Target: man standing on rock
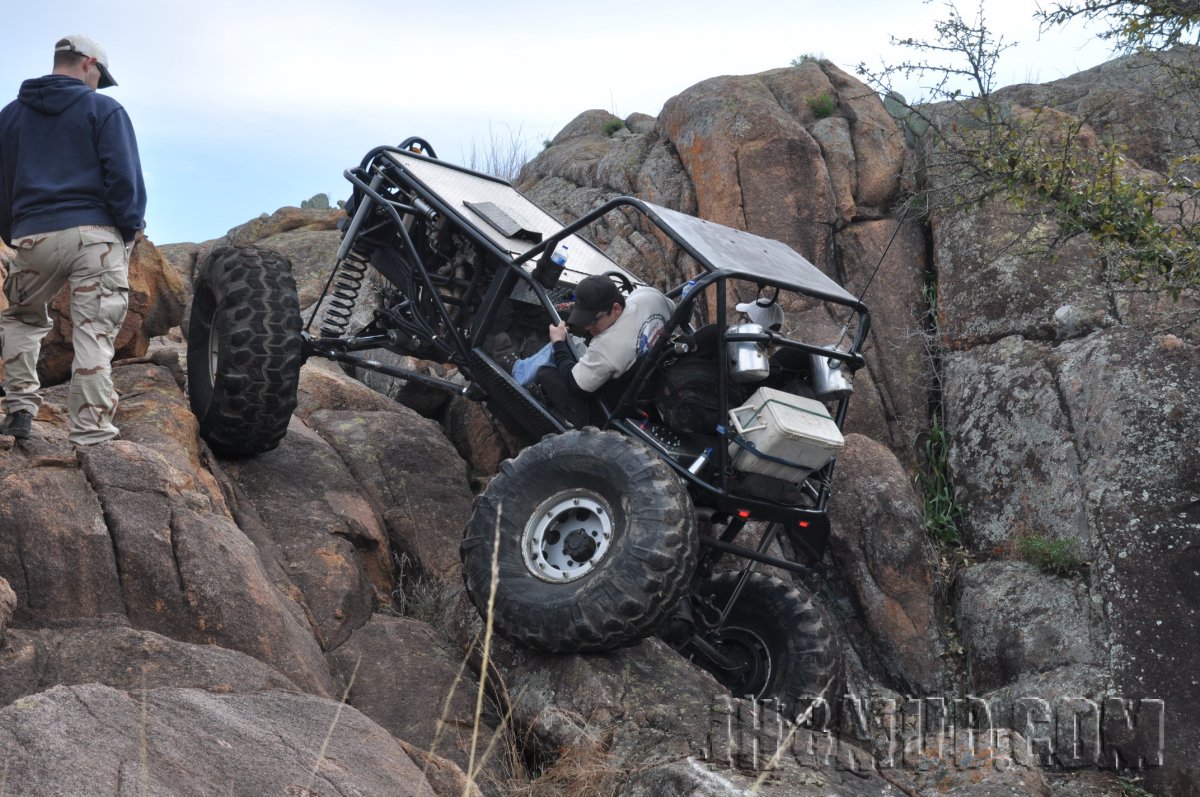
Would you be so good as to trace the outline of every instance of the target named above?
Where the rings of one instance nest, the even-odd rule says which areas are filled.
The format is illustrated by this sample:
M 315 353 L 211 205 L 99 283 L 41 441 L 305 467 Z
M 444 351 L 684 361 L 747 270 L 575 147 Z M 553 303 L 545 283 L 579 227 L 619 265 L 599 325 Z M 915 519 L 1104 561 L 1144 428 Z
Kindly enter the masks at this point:
M 46 308 L 65 282 L 70 284 L 74 358 L 68 404 L 70 441 L 83 446 L 118 437 L 113 421 L 117 403 L 110 372 L 116 341 L 128 307 L 128 262 L 137 231 L 143 229 L 146 195 L 134 131 L 121 104 L 95 90 L 115 86 L 105 51 L 87 36 L 71 35 L 56 42 L 53 74 L 23 82 L 17 99 L 0 112 L 0 238 L 15 250 L 15 265 L 2 286 L 10 306 L 0 314 L 0 347 L 4 363 L 4 418 L 0 434 L 26 439 L 41 402 L 36 368 L 41 341 L 53 324 Z

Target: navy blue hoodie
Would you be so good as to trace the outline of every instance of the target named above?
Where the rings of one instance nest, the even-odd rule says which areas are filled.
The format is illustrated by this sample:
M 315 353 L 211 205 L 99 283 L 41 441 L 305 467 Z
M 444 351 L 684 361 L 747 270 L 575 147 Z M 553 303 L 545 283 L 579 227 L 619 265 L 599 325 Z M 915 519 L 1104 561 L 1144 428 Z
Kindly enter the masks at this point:
M 144 228 L 146 196 L 134 132 L 126 112 L 116 100 L 90 89 L 83 81 L 66 75 L 50 75 L 24 81 L 16 100 L 0 111 L 0 238 L 10 244 L 13 238 L 83 225 L 117 226 L 127 242 L 133 240 L 136 231 Z

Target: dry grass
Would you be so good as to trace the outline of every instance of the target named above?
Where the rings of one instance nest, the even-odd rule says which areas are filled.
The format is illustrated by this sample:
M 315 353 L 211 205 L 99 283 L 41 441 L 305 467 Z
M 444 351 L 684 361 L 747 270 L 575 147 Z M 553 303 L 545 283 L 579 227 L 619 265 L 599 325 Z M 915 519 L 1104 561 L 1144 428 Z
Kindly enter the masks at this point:
M 512 728 L 512 704 L 501 674 L 490 662 L 491 639 L 477 636 L 468 646 L 460 661 L 458 670 L 447 692 L 423 769 L 428 772 L 430 757 L 437 756 L 446 735 L 456 724 L 451 715 L 454 699 L 472 665 L 482 674 L 479 680 L 474 716 L 470 725 L 472 744 L 472 763 L 465 775 L 465 795 L 482 786 L 490 792 L 507 794 L 513 787 L 528 783 L 528 776 L 520 745 Z M 454 623 L 462 587 L 422 573 L 406 554 L 395 555 L 396 571 L 396 586 L 391 595 L 393 606 L 380 609 L 385 613 L 416 619 L 448 635 Z M 501 717 L 494 730 L 490 730 L 485 719 L 490 716 Z M 492 595 L 498 584 L 498 563 L 492 573 Z M 498 768 L 488 766 L 496 755 L 503 755 Z M 492 627 L 488 611 L 487 628 Z
M 576 747 L 568 749 L 533 778 L 527 770 L 521 746 L 513 724 L 513 708 L 516 703 L 509 694 L 501 674 L 491 660 L 494 631 L 495 598 L 499 583 L 499 548 L 500 520 L 503 507 L 498 507 L 491 565 L 489 592 L 481 638 L 477 636 L 467 651 L 452 690 L 458 686 L 464 675 L 467 662 L 477 654 L 479 677 L 472 727 L 470 759 L 463 797 L 468 797 L 481 782 L 497 792 L 515 797 L 550 797 L 584 795 L 600 797 L 613 794 L 630 769 L 615 765 L 604 750 L 596 747 Z M 500 721 L 484 743 L 484 706 L 489 693 L 498 707 L 504 706 Z M 503 783 L 495 781 L 495 774 L 484 768 L 501 747 L 506 757 L 509 778 Z M 452 695 L 447 697 L 447 706 Z
M 507 792 L 511 797 L 575 797 L 581 795 L 600 797 L 613 797 L 623 781 L 630 773 L 629 768 L 615 765 L 606 752 L 592 747 L 573 747 L 566 750 L 534 779 Z
M 380 611 L 418 620 L 444 633 L 451 626 L 455 606 L 462 587 L 437 578 L 424 575 L 405 553 L 394 556 L 396 567 L 396 586 L 390 595 L 394 609 L 381 606 Z
M 470 745 L 468 767 L 464 775 L 462 795 L 468 797 L 481 794 L 481 784 L 486 785 L 489 791 L 508 794 L 513 784 L 528 782 L 523 758 L 512 728 L 512 704 L 500 673 L 491 662 L 494 600 L 499 581 L 498 569 L 499 527 L 498 521 L 491 565 L 491 583 L 482 641 L 478 635 L 468 646 L 460 662 L 458 670 L 445 697 L 423 770 L 425 776 L 447 730 L 455 725 L 450 716 L 455 695 L 463 684 L 468 668 L 477 654 L 479 677 L 470 729 Z M 393 598 L 400 613 L 425 622 L 442 630 L 447 629 L 460 590 L 438 580 L 416 575 L 407 557 L 399 556 L 397 560 L 399 574 Z M 488 767 L 498 748 L 506 755 L 500 773 Z M 485 718 L 490 712 L 502 716 L 494 729 L 488 729 Z
M 751 788 L 751 794 L 757 794 L 766 780 L 777 767 L 783 755 L 791 750 L 794 739 L 797 733 L 811 721 L 813 711 L 819 703 L 815 699 L 802 714 L 798 716 L 790 724 L 788 733 L 780 740 L 775 750 Z M 818 694 L 823 695 L 831 693 L 833 684 L 835 679 L 832 675 Z
M 443 705 L 442 711 L 437 723 L 435 733 L 428 752 L 432 756 L 436 754 L 444 732 L 450 725 L 449 719 L 453 700 L 459 686 L 463 680 L 469 657 L 464 656 L 450 688 L 447 692 Z M 422 771 L 423 776 L 427 774 L 429 763 L 428 757 Z
M 503 779 L 491 770 L 483 770 L 482 775 L 486 783 L 499 793 L 509 794 L 521 785 L 528 782 L 529 777 L 520 745 L 513 730 L 512 715 L 512 702 L 505 699 L 504 702 L 508 707 L 490 737 L 480 760 L 481 769 L 491 760 L 498 746 L 502 747 L 505 758 L 502 771 L 508 775 Z M 492 692 L 503 691 L 502 683 L 497 690 L 498 673 L 493 673 Z
M 477 778 L 476 759 L 480 728 L 489 672 L 492 639 L 494 628 L 494 604 L 499 581 L 499 568 L 498 559 L 500 543 L 500 522 L 504 506 L 500 505 L 497 509 L 490 574 L 489 594 L 486 611 L 483 644 L 481 656 L 480 673 L 473 724 L 467 777 L 469 785 Z
M 339 702 L 332 721 L 324 739 L 316 759 L 305 792 L 311 792 L 321 765 L 324 762 L 328 746 L 337 727 L 343 710 L 347 704 L 348 698 L 356 678 L 362 660 L 361 656 L 356 660 L 354 668 L 343 692 L 342 698 Z
M 470 154 L 464 157 L 469 168 L 512 182 L 516 181 L 524 164 L 529 160 L 531 147 L 522 134 L 522 127 L 513 128 L 505 124 L 506 136 L 499 135 L 489 122 L 488 139 L 480 149 L 472 139 Z

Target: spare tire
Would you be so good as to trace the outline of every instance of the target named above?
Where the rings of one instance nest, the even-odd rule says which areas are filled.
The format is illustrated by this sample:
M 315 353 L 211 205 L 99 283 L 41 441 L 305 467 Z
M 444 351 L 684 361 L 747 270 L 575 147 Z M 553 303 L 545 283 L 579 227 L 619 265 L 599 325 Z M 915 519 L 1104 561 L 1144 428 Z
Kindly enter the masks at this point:
M 796 718 L 813 706 L 819 720 L 836 713 L 841 696 L 842 658 L 838 642 L 824 608 L 808 593 L 774 576 L 752 572 L 722 624 L 699 634 L 724 657 L 739 665 L 733 670 L 721 668 L 699 647 L 685 644 L 680 651 L 711 673 L 737 698 L 778 699 L 788 718 Z M 722 572 L 692 588 L 696 613 L 702 617 L 720 613 L 734 593 L 740 572 Z
M 697 563 L 698 541 L 694 511 L 684 482 L 646 446 L 617 434 L 589 427 L 547 437 L 506 462 L 476 502 L 461 548 L 465 584 L 471 600 L 486 620 L 492 587 L 493 555 L 498 564 L 493 607 L 493 626 L 499 634 L 527 647 L 550 652 L 603 651 L 630 644 L 650 634 L 686 592 Z
M 289 260 L 274 251 L 244 246 L 214 248 L 194 276 L 193 297 L 188 328 L 188 390 L 191 406 L 199 424 L 200 433 L 216 453 L 231 458 L 248 456 L 274 449 L 285 435 L 296 403 L 302 353 L 301 320 L 296 289 Z

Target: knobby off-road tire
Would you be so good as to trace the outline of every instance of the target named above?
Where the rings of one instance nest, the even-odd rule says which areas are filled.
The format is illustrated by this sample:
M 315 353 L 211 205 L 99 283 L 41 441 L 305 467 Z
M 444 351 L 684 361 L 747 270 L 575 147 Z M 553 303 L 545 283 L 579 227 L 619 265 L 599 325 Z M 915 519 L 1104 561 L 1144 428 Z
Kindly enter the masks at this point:
M 465 583 L 471 600 L 486 620 L 492 577 L 492 558 L 499 526 L 498 569 L 493 619 L 497 633 L 533 649 L 552 652 L 605 651 L 632 643 L 650 634 L 686 592 L 697 563 L 698 537 L 692 504 L 683 481 L 648 448 L 619 434 L 589 427 L 547 437 L 504 464 L 476 502 L 461 548 Z
M 812 596 L 783 580 L 762 573 L 752 573 L 721 628 L 709 634 L 707 640 L 727 656 L 746 666 L 736 672 L 721 669 L 702 654 L 685 647 L 683 652 L 711 673 L 738 698 L 778 699 L 785 715 L 792 719 L 804 713 L 817 697 L 825 699 L 813 711 L 817 723 L 825 720 L 838 709 L 842 676 L 842 654 L 827 614 Z M 692 594 L 709 606 L 721 610 L 732 595 L 740 573 L 723 571 L 695 587 Z
M 291 414 L 295 408 L 302 355 L 301 322 L 296 288 L 289 260 L 276 252 L 250 247 L 222 247 L 214 250 L 204 261 L 194 279 L 193 301 L 188 329 L 188 391 L 192 409 L 199 423 L 200 434 L 217 454 L 233 458 L 253 455 L 276 448 L 286 433 Z

